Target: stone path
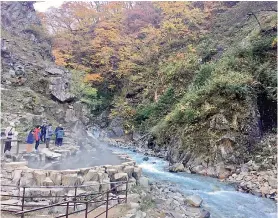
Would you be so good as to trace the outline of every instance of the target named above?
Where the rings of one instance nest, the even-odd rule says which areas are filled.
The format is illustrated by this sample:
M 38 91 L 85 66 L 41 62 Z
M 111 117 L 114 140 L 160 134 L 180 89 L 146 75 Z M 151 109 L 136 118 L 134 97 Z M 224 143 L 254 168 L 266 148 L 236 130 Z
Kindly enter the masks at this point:
M 20 143 L 19 146 L 19 153 L 23 153 L 26 152 L 26 148 L 27 144 L 25 143 Z M 11 150 L 11 154 L 16 154 L 16 152 L 17 146 L 15 145 L 13 146 L 12 146 Z M 45 148 L 46 148 L 46 144 L 44 143 L 40 143 L 39 148 L 39 150 Z M 51 140 L 50 145 L 50 147 L 55 147 L 54 140 Z M 1 151 L 3 154 L 4 145 L 1 145 Z M 34 143 L 32 147 L 33 151 L 35 150 L 35 145 Z
M 118 218 L 122 216 L 127 210 L 127 206 L 125 205 L 118 205 L 113 208 L 109 210 L 108 217 L 111 218 Z M 38 213 L 33 213 L 29 215 L 25 215 L 25 217 L 36 218 L 42 218 L 46 217 L 49 218 L 53 218 L 56 216 L 48 215 L 41 215 Z M 102 212 L 105 211 L 105 208 L 99 208 L 97 209 L 89 214 L 88 213 L 88 218 L 92 218 L 96 216 Z M 18 218 L 18 216 L 5 212 L 1 212 L 1 218 Z M 70 215 L 70 218 L 84 218 L 84 211 L 83 213 L 72 215 Z M 100 218 L 106 218 L 106 215 L 104 214 L 100 216 L 98 217 Z
M 118 218 L 125 214 L 127 210 L 127 206 L 125 205 L 118 205 L 113 208 L 109 210 L 108 215 L 109 218 Z M 99 208 L 94 211 L 92 211 L 89 215 L 88 213 L 88 218 L 92 218 L 96 216 L 102 212 L 105 211 L 105 208 Z M 84 213 L 82 213 L 75 215 L 71 215 L 72 218 L 84 218 Z M 103 215 L 99 216 L 99 218 L 104 218 L 106 217 L 105 212 Z

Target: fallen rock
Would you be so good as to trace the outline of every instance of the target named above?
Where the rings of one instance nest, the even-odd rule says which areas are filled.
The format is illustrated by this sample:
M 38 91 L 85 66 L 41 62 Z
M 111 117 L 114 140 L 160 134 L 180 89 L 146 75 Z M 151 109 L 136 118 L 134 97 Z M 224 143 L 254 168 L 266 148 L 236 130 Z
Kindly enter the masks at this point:
M 135 167 L 133 172 L 132 175 L 137 181 L 141 176 L 142 174 L 142 168 L 138 167 Z
M 43 186 L 54 186 L 54 182 L 48 177 L 46 178 L 45 179 L 42 183 Z
M 144 156 L 143 161 L 148 161 L 149 159 L 149 157 L 145 157 Z
M 181 163 L 177 163 L 173 165 L 169 168 L 170 173 L 171 172 L 183 172 L 185 169 L 183 164 Z
M 131 178 L 134 171 L 134 167 L 132 166 L 126 166 L 123 171 L 128 174 L 128 177 Z
M 64 71 L 58 68 L 52 67 L 48 67 L 50 68 L 46 68 L 45 71 L 52 75 L 63 75 L 64 73 Z
M 127 200 L 128 203 L 133 202 L 135 203 L 139 203 L 140 201 L 140 195 L 135 193 L 133 194 L 129 194 Z M 125 196 L 121 196 L 124 198 L 125 198 Z
M 48 148 L 43 148 L 43 149 L 39 151 L 44 154 L 45 154 L 45 157 L 50 160 L 60 160 L 62 156 L 61 154 L 50 151 Z
M 141 177 L 140 179 L 139 177 L 138 183 L 139 181 L 139 185 L 148 190 L 149 190 L 150 186 L 149 185 L 149 179 L 145 177 Z
M 276 187 L 277 189 L 277 178 L 271 177 L 269 177 L 268 182 L 271 187 L 275 189 Z
M 129 205 L 131 209 L 138 209 L 140 206 L 138 203 L 130 202 Z
M 187 197 L 186 197 L 185 201 L 191 205 L 195 207 L 200 207 L 203 201 L 201 197 L 197 195 L 191 195 Z
M 117 173 L 115 174 L 114 174 L 112 178 L 114 182 L 115 181 L 127 181 L 128 179 L 128 174 L 126 173 Z

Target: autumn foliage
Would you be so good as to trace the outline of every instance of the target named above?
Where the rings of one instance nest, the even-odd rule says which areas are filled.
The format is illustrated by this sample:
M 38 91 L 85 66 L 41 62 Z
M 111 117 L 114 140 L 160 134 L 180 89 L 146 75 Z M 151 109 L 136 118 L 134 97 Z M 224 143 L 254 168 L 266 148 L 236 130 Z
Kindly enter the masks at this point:
M 102 80 L 108 90 L 122 87 L 118 79 L 137 73 L 142 63 L 148 61 L 161 52 L 161 48 L 163 44 L 175 41 L 180 39 L 189 40 L 197 40 L 200 35 L 200 26 L 203 22 L 206 16 L 207 12 L 198 7 L 194 7 L 192 3 L 186 2 L 66 2 L 59 8 L 51 8 L 47 12 L 39 14 L 43 23 L 54 37 L 54 45 L 53 54 L 56 60 L 56 64 L 64 66 L 72 69 L 85 71 L 89 74 L 85 77 L 85 81 L 89 82 L 100 81 Z

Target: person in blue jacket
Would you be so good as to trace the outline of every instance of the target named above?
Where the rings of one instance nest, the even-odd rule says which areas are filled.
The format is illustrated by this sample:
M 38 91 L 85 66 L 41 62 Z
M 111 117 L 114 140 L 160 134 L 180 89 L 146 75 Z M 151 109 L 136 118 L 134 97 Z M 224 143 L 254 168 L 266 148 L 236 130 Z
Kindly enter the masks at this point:
M 64 134 L 64 130 L 62 127 L 58 129 L 56 133 L 57 145 L 58 146 L 62 146 Z
M 32 145 L 35 141 L 34 132 L 33 128 L 32 131 L 31 129 L 27 137 L 26 142 L 27 143 L 26 148 L 27 153 L 32 152 L 32 147 L 33 147 Z

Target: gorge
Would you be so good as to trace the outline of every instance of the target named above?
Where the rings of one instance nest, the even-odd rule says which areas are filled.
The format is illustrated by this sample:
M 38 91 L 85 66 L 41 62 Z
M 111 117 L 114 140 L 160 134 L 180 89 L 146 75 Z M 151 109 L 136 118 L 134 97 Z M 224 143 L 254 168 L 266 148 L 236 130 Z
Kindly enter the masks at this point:
M 28 132 L 37 125 L 41 125 L 44 120 L 56 127 L 61 123 L 65 129 L 64 147 L 58 148 L 52 144 L 50 150 L 42 143 L 38 153 L 21 151 L 19 155 L 2 156 L 2 169 L 1 184 L 24 184 L 31 181 L 30 185 L 53 184 L 58 177 L 57 185 L 72 185 L 98 182 L 97 190 L 107 190 L 99 185 L 103 180 L 115 181 L 115 174 L 130 179 L 135 192 L 144 187 L 135 206 L 140 212 L 135 210 L 130 217 L 173 217 L 177 218 L 184 217 L 245 218 L 276 217 L 277 185 L 277 4 L 273 2 L 89 2 L 65 2 L 44 12 L 35 11 L 33 2 L 6 2 L 1 2 L 1 131 L 14 122 L 21 148 L 25 148 L 25 139 Z M 203 202 L 197 207 L 193 207 L 185 199 L 191 196 L 200 196 Z M 27 161 L 18 172 L 12 167 L 17 161 Z M 89 180 L 86 175 L 90 172 L 100 174 L 95 182 Z M 126 166 L 123 159 L 127 159 L 131 165 Z M 115 152 L 128 154 L 119 156 Z M 28 181 L 22 178 L 25 174 Z

